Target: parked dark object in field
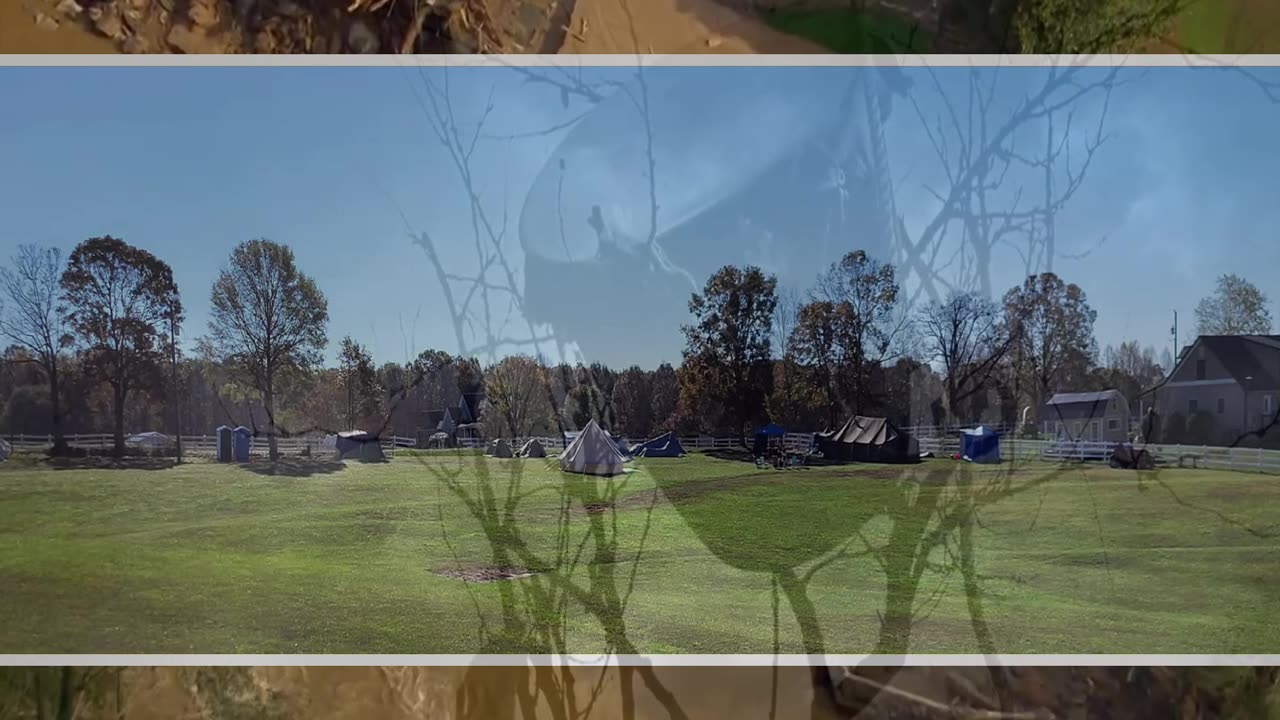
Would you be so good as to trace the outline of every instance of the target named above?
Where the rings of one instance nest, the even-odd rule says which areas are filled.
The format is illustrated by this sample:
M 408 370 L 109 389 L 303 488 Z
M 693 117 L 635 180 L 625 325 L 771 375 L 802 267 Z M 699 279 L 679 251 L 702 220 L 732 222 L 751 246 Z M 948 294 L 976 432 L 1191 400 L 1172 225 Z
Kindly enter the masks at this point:
M 1149 470 L 1154 468 L 1155 464 L 1154 458 L 1145 448 L 1135 448 L 1131 443 L 1120 443 L 1115 446 L 1111 455 L 1109 462 L 1110 467 L 1120 469 L 1130 469 Z

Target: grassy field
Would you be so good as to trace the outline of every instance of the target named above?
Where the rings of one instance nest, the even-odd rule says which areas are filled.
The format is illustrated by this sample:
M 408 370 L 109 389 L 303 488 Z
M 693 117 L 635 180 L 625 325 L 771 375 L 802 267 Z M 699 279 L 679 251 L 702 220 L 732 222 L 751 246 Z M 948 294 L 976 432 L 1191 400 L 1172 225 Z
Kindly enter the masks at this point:
M 978 652 L 980 635 L 1000 652 L 1261 653 L 1280 645 L 1280 478 L 1239 473 L 1171 469 L 1149 477 L 1099 467 L 1001 466 L 985 469 L 939 460 L 906 469 L 878 466 L 759 470 L 749 463 L 694 454 L 681 460 L 638 460 L 632 473 L 609 482 L 564 475 L 543 461 L 403 453 L 388 464 L 57 468 L 18 457 L 0 469 L 0 652 L 84 653 L 141 652 L 335 653 L 603 652 L 607 643 L 620 652 L 773 652 L 776 629 L 781 652 Z M 532 570 L 533 577 L 480 583 L 448 576 L 489 566 Z
M 928 40 L 923 30 L 914 31 L 905 20 L 886 14 L 874 14 L 854 9 L 831 8 L 818 10 L 774 11 L 763 13 L 764 20 L 778 30 L 808 39 L 839 54 L 904 54 L 928 52 Z

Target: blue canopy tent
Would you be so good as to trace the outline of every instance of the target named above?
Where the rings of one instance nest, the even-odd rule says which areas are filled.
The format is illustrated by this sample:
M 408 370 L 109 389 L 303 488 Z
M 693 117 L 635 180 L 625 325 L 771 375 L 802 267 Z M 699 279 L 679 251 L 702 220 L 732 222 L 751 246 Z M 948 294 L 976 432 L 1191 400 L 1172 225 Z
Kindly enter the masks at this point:
M 671 431 L 637 445 L 630 450 L 630 455 L 649 458 L 660 457 L 679 457 L 686 454 L 684 449 L 678 438 Z
M 762 457 L 766 455 L 771 439 L 776 439 L 777 443 L 781 441 L 786 432 L 783 428 L 772 423 L 770 423 L 758 429 L 754 436 L 753 453 L 755 457 Z
M 960 431 L 960 454 L 962 458 L 975 463 L 988 464 L 995 464 L 1001 462 L 1000 452 L 999 435 L 989 428 L 982 426 L 975 428 Z

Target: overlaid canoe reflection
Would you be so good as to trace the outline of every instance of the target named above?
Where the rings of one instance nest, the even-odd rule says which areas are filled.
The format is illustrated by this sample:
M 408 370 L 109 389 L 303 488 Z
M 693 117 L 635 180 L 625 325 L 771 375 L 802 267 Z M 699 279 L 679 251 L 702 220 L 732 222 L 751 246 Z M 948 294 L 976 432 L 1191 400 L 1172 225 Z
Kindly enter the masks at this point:
M 1152 717 L 1269 719 L 1280 707 L 1277 668 L 1060 667 L 990 668 L 919 667 L 900 670 L 885 668 L 834 675 L 834 687 L 813 684 L 808 667 L 663 667 L 642 669 L 650 677 L 636 681 L 640 668 L 564 666 L 520 667 L 371 667 L 7 668 L 0 670 L 0 719 L 33 720 L 46 717 L 110 720 L 354 720 L 373 717 L 388 720 L 649 720 L 735 718 L 741 720 L 963 718 L 1015 720 L 1061 717 Z

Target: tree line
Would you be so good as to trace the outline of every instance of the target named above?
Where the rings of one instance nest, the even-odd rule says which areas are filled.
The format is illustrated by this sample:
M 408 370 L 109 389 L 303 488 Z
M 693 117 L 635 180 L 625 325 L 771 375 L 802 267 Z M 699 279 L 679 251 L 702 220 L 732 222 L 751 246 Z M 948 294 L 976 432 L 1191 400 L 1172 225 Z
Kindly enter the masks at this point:
M 206 434 L 220 424 L 247 425 L 266 438 L 273 458 L 281 436 L 355 428 L 410 437 L 427 430 L 427 412 L 457 407 L 464 398 L 485 398 L 476 411 L 488 437 L 527 436 L 580 428 L 593 419 L 632 438 L 664 432 L 746 435 L 765 421 L 808 431 L 836 425 L 852 413 L 889 417 L 900 424 L 1017 423 L 1023 407 L 1040 408 L 1052 392 L 1116 388 L 1131 399 L 1160 381 L 1172 360 L 1130 340 L 1100 352 L 1092 332 L 1096 316 L 1082 288 L 1050 272 L 1030 276 L 997 299 L 957 290 L 942 300 L 911 309 L 893 266 L 856 250 L 834 261 L 804 293 L 779 289 L 776 278 L 755 267 L 723 266 L 690 298 L 681 363 L 649 369 L 551 363 L 525 354 L 507 357 L 490 366 L 429 348 L 408 363 L 376 363 L 369 350 L 348 336 L 340 340 L 336 367 L 324 367 L 323 354 L 329 342 L 327 298 L 286 245 L 258 238 L 236 246 L 210 289 L 210 322 L 190 353 L 180 351 L 185 313 L 171 269 L 163 260 L 118 238 L 103 236 L 79 243 L 65 260 L 58 249 L 24 245 L 0 272 L 0 332 L 8 341 L 0 371 L 0 423 L 6 433 L 50 434 L 57 454 L 70 433 L 111 433 L 115 452 L 124 453 L 126 430 L 157 429 L 173 434 Z M 1243 278 L 1228 274 L 1196 309 L 1202 335 L 1271 331 L 1267 296 Z

